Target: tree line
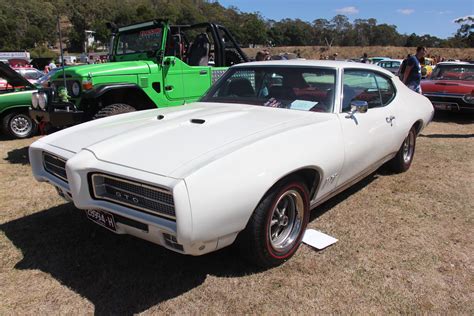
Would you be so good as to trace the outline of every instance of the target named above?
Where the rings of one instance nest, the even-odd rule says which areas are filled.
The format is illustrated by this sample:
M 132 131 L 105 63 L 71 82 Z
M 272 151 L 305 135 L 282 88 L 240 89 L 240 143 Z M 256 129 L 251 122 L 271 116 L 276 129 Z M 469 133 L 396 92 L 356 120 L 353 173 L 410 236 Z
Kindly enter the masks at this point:
M 337 15 L 331 19 L 318 18 L 311 22 L 295 19 L 285 19 L 278 21 L 265 19 L 259 12 L 242 12 L 236 7 L 225 7 L 216 1 L 192 0 L 85 0 L 78 1 L 58 0 L 25 0 L 21 1 L 3 0 L 0 4 L 0 51 L 37 50 L 44 51 L 46 47 L 57 42 L 57 16 L 69 22 L 70 26 L 67 31 L 68 51 L 81 52 L 85 41 L 85 30 L 94 30 L 96 40 L 106 43 L 110 34 L 104 23 L 113 22 L 120 26 L 157 18 L 167 18 L 171 23 L 182 24 L 190 24 L 210 21 L 226 26 L 242 46 L 262 45 L 279 46 L 400 46 L 412 47 L 416 46 L 439 47 L 474 47 L 474 18 L 458 19 L 459 29 L 451 38 L 443 39 L 430 35 L 400 34 L 396 26 L 377 22 L 375 18 L 365 19 L 357 19 L 352 22 L 345 15 Z

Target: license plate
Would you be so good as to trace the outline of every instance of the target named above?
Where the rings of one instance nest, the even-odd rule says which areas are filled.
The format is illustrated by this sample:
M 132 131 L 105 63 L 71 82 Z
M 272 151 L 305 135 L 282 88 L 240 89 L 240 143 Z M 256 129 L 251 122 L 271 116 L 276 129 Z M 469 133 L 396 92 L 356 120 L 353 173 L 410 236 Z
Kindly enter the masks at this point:
M 445 103 L 435 103 L 433 104 L 435 108 L 435 109 L 444 110 L 451 110 L 454 106 L 453 104 Z
M 98 224 L 104 227 L 113 231 L 116 231 L 115 221 L 113 215 L 109 213 L 105 212 L 101 210 L 86 210 L 86 214 L 89 219 Z

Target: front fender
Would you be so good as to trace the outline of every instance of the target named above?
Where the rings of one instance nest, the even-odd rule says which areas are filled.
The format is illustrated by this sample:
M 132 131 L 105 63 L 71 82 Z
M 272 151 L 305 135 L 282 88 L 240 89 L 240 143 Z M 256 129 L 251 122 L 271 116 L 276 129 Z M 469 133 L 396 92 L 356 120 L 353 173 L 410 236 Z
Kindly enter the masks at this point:
M 333 174 L 339 171 L 342 166 L 344 155 L 342 137 L 337 120 L 331 120 L 318 127 L 313 125 L 300 128 L 254 142 L 220 158 L 215 157 L 213 161 L 184 178 L 188 191 L 191 209 L 193 216 L 193 231 L 192 240 L 211 240 L 237 233 L 245 228 L 251 215 L 263 197 L 269 189 L 285 176 L 303 168 L 307 168 L 317 170 L 321 179 L 325 179 L 328 174 Z M 332 189 L 326 186 L 319 185 L 317 196 Z M 329 135 L 327 131 L 331 131 L 334 135 Z
M 93 89 L 85 91 L 83 95 L 83 99 L 97 99 L 109 92 L 121 89 L 134 89 L 141 90 L 141 89 L 137 84 L 131 83 L 114 83 L 112 84 L 96 85 Z

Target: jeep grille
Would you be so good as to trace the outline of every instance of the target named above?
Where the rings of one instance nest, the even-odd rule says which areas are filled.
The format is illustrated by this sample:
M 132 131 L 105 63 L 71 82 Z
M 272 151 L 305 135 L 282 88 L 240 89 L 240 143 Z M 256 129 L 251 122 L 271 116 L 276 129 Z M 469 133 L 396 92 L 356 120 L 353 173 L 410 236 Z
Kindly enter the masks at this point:
M 102 174 L 92 174 L 90 178 L 92 191 L 91 194 L 94 199 L 103 200 L 122 205 L 151 214 L 175 220 L 175 212 L 173 196 L 169 190 L 133 181 L 123 179 L 118 177 Z
M 66 173 L 65 168 L 66 160 L 57 156 L 44 152 L 43 153 L 43 165 L 45 170 L 49 173 L 53 175 L 67 183 L 68 182 Z

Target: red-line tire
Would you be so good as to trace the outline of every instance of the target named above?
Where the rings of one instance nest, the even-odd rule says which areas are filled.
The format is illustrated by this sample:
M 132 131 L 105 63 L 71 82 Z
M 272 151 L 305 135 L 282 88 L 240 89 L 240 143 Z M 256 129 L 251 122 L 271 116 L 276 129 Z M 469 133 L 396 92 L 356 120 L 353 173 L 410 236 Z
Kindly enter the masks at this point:
M 263 198 L 253 213 L 244 231 L 239 235 L 238 244 L 241 252 L 245 258 L 258 266 L 265 268 L 269 268 L 280 265 L 293 256 L 299 247 L 309 221 L 309 195 L 308 190 L 301 179 L 295 177 L 274 186 Z

